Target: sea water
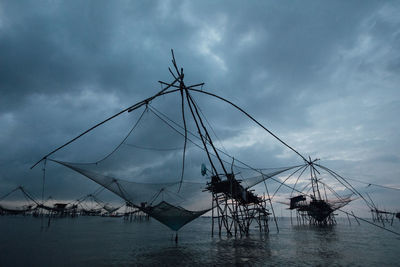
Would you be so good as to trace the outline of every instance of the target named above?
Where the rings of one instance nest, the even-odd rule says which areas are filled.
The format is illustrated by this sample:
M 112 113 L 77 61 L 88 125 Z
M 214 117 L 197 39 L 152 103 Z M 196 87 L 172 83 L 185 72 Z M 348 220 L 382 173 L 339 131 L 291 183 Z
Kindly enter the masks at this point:
M 122 218 L 94 217 L 60 218 L 51 220 L 48 228 L 48 218 L 36 218 L 28 216 L 0 216 L 0 266 L 106 266 L 110 265 L 123 266 L 200 266 L 204 265 L 297 266 L 400 266 L 400 237 L 362 222 L 360 227 L 353 219 L 350 226 L 347 219 L 338 219 L 338 224 L 330 227 L 302 226 L 292 224 L 289 218 L 278 219 L 279 230 L 278 234 L 273 222 L 269 223 L 271 229 L 267 235 L 253 227 L 248 237 L 241 237 L 211 236 L 211 219 L 202 217 L 190 223 L 181 229 L 178 234 L 178 243 L 175 243 L 175 233 L 155 220 L 126 222 Z M 391 229 L 400 232 L 400 223 L 397 219 Z

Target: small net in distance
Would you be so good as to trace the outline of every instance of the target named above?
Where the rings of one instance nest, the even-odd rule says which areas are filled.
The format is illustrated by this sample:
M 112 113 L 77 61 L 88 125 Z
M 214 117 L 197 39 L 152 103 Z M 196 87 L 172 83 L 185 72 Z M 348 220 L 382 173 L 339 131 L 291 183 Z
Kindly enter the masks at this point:
M 28 192 L 22 186 L 18 186 L 6 194 L 0 197 L 0 215 L 7 214 L 24 214 L 33 211 L 37 209 L 38 203 L 32 195 Z

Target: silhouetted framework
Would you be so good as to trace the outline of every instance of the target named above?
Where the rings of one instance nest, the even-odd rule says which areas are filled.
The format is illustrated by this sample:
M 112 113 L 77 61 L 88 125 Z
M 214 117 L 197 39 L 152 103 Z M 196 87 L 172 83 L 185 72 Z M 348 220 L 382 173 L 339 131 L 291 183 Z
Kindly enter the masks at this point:
M 291 210 L 296 209 L 296 219 L 298 224 L 310 224 L 319 225 L 336 224 L 336 221 L 334 215 L 332 206 L 325 200 L 320 200 L 312 199 L 309 203 L 304 196 L 300 195 L 301 196 L 294 197 L 290 199 L 291 203 L 290 208 Z M 292 205 L 293 201 L 296 203 Z
M 369 194 L 366 194 L 369 199 L 371 204 L 370 209 L 370 210 L 372 217 L 373 222 L 380 223 L 385 227 L 385 223 L 392 225 L 393 225 L 394 218 L 396 217 L 400 219 L 400 213 L 397 213 L 379 209 Z
M 400 219 L 400 213 L 391 212 L 377 209 L 378 208 L 373 208 L 375 209 L 371 209 L 372 220 L 375 222 L 382 223 L 384 227 L 386 222 L 387 223 L 391 225 L 393 225 L 394 218 L 396 217 Z
M 127 221 L 145 216 L 154 218 L 176 232 L 189 222 L 210 211 L 212 215 L 212 235 L 217 224 L 219 236 L 223 232 L 230 236 L 249 235 L 251 225 L 256 225 L 260 231 L 269 231 L 268 222 L 269 215 L 273 215 L 278 230 L 272 203 L 273 198 L 282 185 L 292 190 L 290 197 L 290 209 L 296 211 L 298 223 L 304 223 L 318 225 L 335 224 L 334 211 L 339 210 L 358 219 L 356 216 L 340 209 L 351 201 L 350 197 L 354 195 L 364 200 L 368 206 L 373 207 L 346 179 L 324 166 L 317 164 L 315 160 L 307 159 L 237 105 L 226 99 L 215 94 L 202 90 L 203 83 L 186 86 L 183 69 L 178 67 L 172 50 L 173 69 L 168 69 L 174 80 L 170 83 L 159 81 L 162 88 L 158 93 L 126 108 L 90 128 L 44 156 L 30 168 L 34 168 L 39 162 L 44 162 L 43 183 L 44 188 L 46 160 L 49 160 L 65 166 L 83 175 L 119 196 L 126 201 L 124 217 Z M 236 179 L 233 169 L 235 161 L 233 157 L 217 148 L 212 137 L 213 130 L 193 97 L 194 93 L 211 96 L 232 106 L 301 158 L 304 163 L 298 166 L 286 167 L 267 174 L 240 161 L 241 167 L 256 173 L 257 177 L 245 177 L 240 180 Z M 157 151 L 157 147 L 145 147 L 127 142 L 133 132 L 146 114 L 156 120 L 183 140 L 182 156 L 178 155 L 182 163 L 177 179 L 166 181 L 161 180 L 150 183 L 144 182 L 149 176 L 142 177 L 138 180 L 134 176 L 124 181 L 118 173 L 100 172 L 100 166 L 105 166 L 108 158 L 115 163 L 111 158 L 121 154 L 123 159 L 129 159 L 130 155 L 123 154 L 127 147 Z M 100 126 L 122 114 L 139 110 L 142 106 L 144 110 L 125 138 L 109 154 L 99 161 L 91 163 L 77 163 L 65 162 L 48 158 L 53 154 Z M 189 142 L 196 149 L 200 148 L 206 157 L 207 166 L 202 164 L 202 175 L 211 178 L 212 181 L 195 183 L 185 179 L 185 162 L 190 152 L 187 146 Z M 152 101 L 161 96 L 174 94 L 178 95 L 175 113 L 181 117 L 181 123 L 172 120 L 152 106 Z M 322 182 L 321 169 L 351 192 L 349 196 L 340 196 L 329 184 Z M 267 196 L 257 196 L 250 188 L 264 181 Z M 276 181 L 280 185 L 274 194 L 270 197 L 265 179 Z M 296 169 L 284 182 L 272 177 L 276 175 L 292 169 Z M 299 178 L 309 169 L 306 186 L 299 190 Z M 294 184 L 288 184 L 287 180 L 298 172 L 301 172 Z M 93 195 L 89 196 L 98 204 L 98 209 L 108 209 Z M 80 209 L 81 213 L 98 215 L 101 211 Z M 231 169 L 227 170 L 228 163 L 225 159 L 232 159 Z M 60 205 L 56 209 L 61 210 L 67 208 Z M 331 192 L 329 200 L 327 190 Z M 123 168 L 122 161 L 118 168 Z M 155 135 L 153 131 L 148 137 Z M 190 131 L 191 126 L 195 131 Z M 296 192 L 297 196 L 292 195 Z
M 297 224 L 328 225 L 336 224 L 334 211 L 338 210 L 348 204 L 351 200 L 351 195 L 359 193 L 350 185 L 346 185 L 347 181 L 329 169 L 321 165 L 315 163 L 318 159 L 312 161 L 310 157 L 303 166 L 301 166 L 288 176 L 282 183 L 286 183 L 291 178 L 297 177 L 292 188 L 292 192 L 290 196 L 289 210 L 295 210 L 296 214 L 296 220 Z M 325 171 L 327 175 L 332 177 L 341 184 L 345 186 L 349 190 L 350 194 L 349 196 L 341 196 L 330 186 L 325 182 L 322 181 L 321 170 Z M 296 188 L 300 182 L 304 185 L 303 189 L 299 190 Z M 297 195 L 293 196 L 294 191 L 298 193 Z M 279 187 L 273 196 L 274 196 L 280 188 Z M 292 224 L 293 222 L 293 218 L 291 218 Z
M 66 217 L 74 217 L 78 216 L 78 205 L 69 203 L 58 203 L 50 204 L 42 203 L 37 206 L 37 208 L 33 214 L 33 216 L 38 217 L 44 216 L 49 217 L 57 218 Z
M 134 221 L 148 221 L 149 219 L 149 215 L 141 210 L 131 203 L 130 202 L 126 202 L 125 205 L 125 210 L 123 214 L 124 220 L 127 221 L 131 222 Z M 144 202 L 143 205 L 144 207 Z
M 268 221 L 269 212 L 266 206 L 267 201 L 264 196 L 263 198 L 259 197 L 251 191 L 245 188 L 241 185 L 240 181 L 236 180 L 234 174 L 231 173 L 226 176 L 226 179 L 221 180 L 220 176 L 215 175 L 211 177 L 211 182 L 207 183 L 207 188 L 212 194 L 213 207 L 212 214 L 212 236 L 214 233 L 214 224 L 216 223 L 218 227 L 218 232 L 219 236 L 224 230 L 228 236 L 241 234 L 240 236 L 249 234 L 250 227 L 254 221 L 255 222 L 260 231 L 269 232 Z
M 175 74 L 170 68 L 171 75 L 179 82 L 179 86 L 162 82 L 165 85 L 178 88 L 180 92 L 182 108 L 182 117 L 184 128 L 184 138 L 183 158 L 181 182 L 183 178 L 186 146 L 188 133 L 184 105 L 189 107 L 191 117 L 195 124 L 201 141 L 211 167 L 211 182 L 207 183 L 206 190 L 210 191 L 212 195 L 212 236 L 214 232 L 215 223 L 217 223 L 219 236 L 224 229 L 227 235 L 248 235 L 252 222 L 256 222 L 260 230 L 268 231 L 268 217 L 269 213 L 266 207 L 266 202 L 265 198 L 260 198 L 248 189 L 243 187 L 240 182 L 236 179 L 233 172 L 228 172 L 224 162 L 220 156 L 220 151 L 216 148 L 207 128 L 204 122 L 205 118 L 191 95 L 190 89 L 194 89 L 197 85 L 187 87 L 183 80 L 184 76 L 183 69 L 178 69 L 173 52 L 172 53 L 172 62 L 175 70 Z M 243 112 L 250 117 L 249 115 L 239 108 Z M 219 169 L 223 173 L 218 173 Z M 205 175 L 206 171 L 202 174 Z M 234 104 L 228 101 L 226 102 Z
M 29 215 L 33 213 L 37 208 L 39 204 L 31 194 L 25 190 L 23 186 L 18 186 L 0 198 L 0 215 L 19 215 L 17 214 L 25 215 Z M 9 206 L 5 204 L 3 204 L 3 201 L 5 201 L 11 196 L 17 193 L 18 192 L 20 192 L 25 199 L 25 204 L 18 203 L 17 206 L 13 205 L 14 206 Z

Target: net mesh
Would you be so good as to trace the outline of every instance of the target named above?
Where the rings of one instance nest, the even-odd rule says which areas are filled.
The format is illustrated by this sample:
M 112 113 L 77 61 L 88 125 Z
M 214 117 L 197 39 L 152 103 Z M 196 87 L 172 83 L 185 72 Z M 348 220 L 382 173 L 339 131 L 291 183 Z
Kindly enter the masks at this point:
M 235 160 L 222 148 L 211 149 L 209 138 L 205 139 L 208 154 L 194 123 L 189 117 L 189 112 L 187 108 L 184 109 L 186 129 L 186 143 L 180 99 L 172 99 L 168 104 L 155 108 L 155 103 L 130 115 L 131 128 L 126 136 L 112 149 L 99 160 L 91 163 L 73 163 L 66 160 L 51 160 L 69 168 L 87 177 L 116 194 L 137 208 L 148 214 L 173 230 L 177 231 L 187 223 L 207 212 L 212 208 L 212 195 L 206 190 L 207 184 L 212 174 L 210 160 L 215 163 L 213 174 L 223 172 L 222 164 L 230 172 L 235 174 L 246 189 L 251 187 L 273 176 L 295 167 L 270 169 L 261 171 L 250 167 L 242 162 Z M 219 152 L 219 159 L 215 154 Z
M 10 213 L 15 214 L 29 212 L 27 211 L 32 211 L 36 208 L 38 204 L 34 197 L 31 193 L 27 192 L 21 185 L 17 187 L 1 197 L 0 198 L 0 214 L 6 213 Z

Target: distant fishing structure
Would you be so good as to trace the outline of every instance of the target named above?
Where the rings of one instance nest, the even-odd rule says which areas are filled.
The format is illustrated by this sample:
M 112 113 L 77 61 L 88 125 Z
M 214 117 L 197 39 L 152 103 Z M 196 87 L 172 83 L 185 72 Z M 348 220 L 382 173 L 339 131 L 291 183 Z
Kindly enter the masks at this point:
M 331 170 L 323 166 L 316 163 L 319 159 L 312 160 L 310 159 L 303 165 L 290 174 L 284 181 L 285 182 L 291 178 L 296 177 L 290 196 L 289 210 L 296 210 L 296 220 L 298 224 L 329 225 L 337 224 L 334 215 L 334 211 L 338 210 L 345 206 L 352 201 L 351 196 L 356 195 L 363 196 L 342 177 Z M 321 181 L 323 180 L 321 176 L 322 171 L 326 172 L 328 176 L 332 177 L 349 191 L 351 193 L 346 196 L 342 196 L 332 188 L 328 183 Z M 306 176 L 306 181 L 301 190 L 296 190 L 298 185 L 302 178 L 302 176 Z M 292 195 L 297 191 L 296 197 Z M 330 194 L 331 198 L 328 197 Z M 279 189 L 274 194 L 276 194 Z
M 129 202 L 126 202 L 124 206 L 125 206 L 123 217 L 125 221 L 131 221 L 129 222 L 136 221 L 148 221 L 149 219 L 149 215 L 145 213 L 141 210 L 137 208 Z
M 395 217 L 399 219 L 400 219 L 400 212 L 393 212 L 385 210 L 382 209 L 377 206 L 372 199 L 369 194 L 366 194 L 369 199 L 371 204 L 372 204 L 372 207 L 370 207 L 370 210 L 373 222 L 380 223 L 384 226 L 385 226 L 385 223 L 390 224 L 392 227 Z
M 173 51 L 171 49 L 173 69 L 169 68 L 173 81 L 167 82 L 159 81 L 161 89 L 158 93 L 124 109 L 90 128 L 44 156 L 30 168 L 31 169 L 43 161 L 43 189 L 44 187 L 46 162 L 51 161 L 71 169 L 92 180 L 125 200 L 125 218 L 129 219 L 132 214 L 144 214 L 157 220 L 176 232 L 176 242 L 178 238 L 177 233 L 183 226 L 202 215 L 211 212 L 213 236 L 217 225 L 218 236 L 224 232 L 229 236 L 249 236 L 251 224 L 255 224 L 260 231 L 269 232 L 269 215 L 273 217 L 278 232 L 279 228 L 272 203 L 277 192 L 283 187 L 291 189 L 289 209 L 296 211 L 297 222 L 318 225 L 336 224 L 334 211 L 340 211 L 359 220 L 357 215 L 341 210 L 356 197 L 363 199 L 369 208 L 374 206 L 344 178 L 332 170 L 318 163 L 318 159 L 308 159 L 273 133 L 248 113 L 234 103 L 220 96 L 203 90 L 204 83 L 185 85 L 183 68 L 178 68 Z M 301 158 L 303 164 L 287 167 L 263 169 L 257 168 L 234 157 L 215 144 L 218 137 L 192 94 L 205 95 L 230 105 Z M 112 151 L 96 162 L 86 163 L 76 163 L 50 158 L 55 153 L 102 125 L 122 115 L 131 114 L 135 120 L 130 131 Z M 328 175 L 348 191 L 348 195 L 341 195 L 324 181 Z M 153 103 L 169 95 L 177 95 L 163 111 Z M 192 176 L 200 176 L 187 167 L 193 162 L 197 162 L 201 169 L 202 181 Z M 275 193 L 271 196 L 266 183 L 267 179 L 276 182 L 279 186 Z M 261 195 L 256 195 L 253 187 L 260 184 L 265 185 L 265 192 Z M 107 207 L 93 195 L 87 195 L 102 208 Z M 283 181 L 274 177 L 292 171 Z M 166 169 L 164 166 L 180 166 L 179 172 L 176 168 Z M 297 177 L 294 183 L 288 183 L 293 177 Z M 308 182 L 301 181 L 306 174 Z M 114 207 L 109 207 L 111 214 Z
M 17 186 L 16 188 L 7 193 L 3 196 L 0 199 L 0 215 L 15 215 L 19 214 L 26 215 L 36 210 L 36 209 L 39 204 L 32 195 L 28 192 L 26 190 L 23 186 Z M 19 206 L 18 207 L 12 206 L 7 206 L 7 204 L 3 204 L 7 199 L 9 197 L 13 195 L 13 194 L 17 194 L 18 192 L 22 194 L 25 200 L 25 204 L 19 204 Z

